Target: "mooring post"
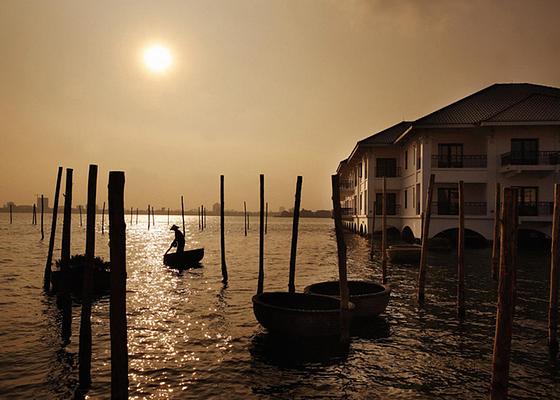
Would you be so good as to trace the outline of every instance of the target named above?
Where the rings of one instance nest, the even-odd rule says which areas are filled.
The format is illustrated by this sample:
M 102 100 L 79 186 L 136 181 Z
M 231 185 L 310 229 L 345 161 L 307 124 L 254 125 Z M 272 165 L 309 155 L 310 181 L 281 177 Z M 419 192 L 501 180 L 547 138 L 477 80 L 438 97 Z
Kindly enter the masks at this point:
M 137 207 L 136 210 L 136 217 L 135 222 L 137 226 L 138 223 L 139 210 Z
M 223 276 L 222 282 L 227 285 L 228 279 L 228 275 L 226 263 L 225 252 L 225 232 L 224 209 L 224 175 L 220 175 L 220 232 L 221 254 L 221 262 L 222 278 Z
M 82 222 L 82 212 L 81 205 L 78 205 L 79 215 L 80 227 L 84 226 L 83 225 Z
M 426 269 L 428 250 L 429 234 L 429 230 L 431 215 L 432 197 L 435 178 L 435 174 L 431 174 L 430 177 L 428 188 L 426 195 L 426 202 L 424 212 L 423 211 L 424 219 L 422 229 L 422 241 L 420 265 L 419 267 L 418 284 L 417 300 L 420 305 L 424 304 L 425 298 L 425 285 Z
M 57 177 L 52 214 L 51 229 L 47 259 L 44 274 L 43 289 L 48 292 L 50 288 L 50 283 L 51 269 L 54 247 L 57 219 L 59 196 L 63 168 L 59 166 L 58 170 Z
M 169 225 L 170 221 L 170 210 L 168 206 L 167 211 L 167 225 Z
M 344 343 L 349 343 L 349 292 L 347 280 L 346 247 L 343 234 L 341 208 L 340 203 L 339 180 L 339 175 L 332 175 L 332 196 L 336 237 L 337 243 L 338 265 L 339 272 L 340 302 L 340 313 L 341 317 L 340 321 L 341 327 L 340 339 Z
M 377 203 L 375 200 L 373 203 L 372 226 L 371 224 L 370 235 L 370 260 L 373 260 L 375 251 L 374 246 L 374 240 L 376 213 Z
M 64 203 L 63 228 L 62 233 L 61 253 L 60 272 L 62 285 L 61 286 L 61 292 L 59 296 L 60 300 L 59 303 L 62 309 L 62 325 L 61 334 L 63 341 L 68 342 L 71 336 L 71 323 L 72 315 L 70 291 L 71 291 L 69 276 L 70 271 L 69 268 L 71 245 L 71 222 L 72 200 L 72 189 L 73 169 L 67 167 L 66 172 Z
M 105 201 L 103 202 L 102 211 L 102 235 L 104 235 L 104 224 L 105 208 Z
M 387 254 L 386 250 L 387 246 L 387 224 L 386 220 L 387 216 L 386 183 L 386 177 L 383 177 L 382 205 L 382 229 L 381 258 L 382 280 L 383 284 L 387 283 Z
M 205 206 L 201 205 L 201 222 L 202 230 L 203 232 L 205 227 L 204 224 L 204 207 Z
M 465 281 L 464 258 L 464 234 L 465 230 L 464 207 L 464 183 L 461 179 L 459 182 L 459 226 L 458 230 L 457 265 L 458 270 L 457 275 L 458 275 L 457 292 L 457 314 L 459 319 L 462 320 L 465 318 Z
M 250 230 L 250 212 L 251 211 L 247 212 L 247 230 Z
M 268 202 L 266 202 L 265 209 L 265 236 L 267 233 L 268 217 Z
M 560 267 L 560 184 L 554 184 L 554 206 L 552 224 L 551 258 L 550 273 L 550 291 L 548 313 L 548 342 L 551 354 L 555 357 L 558 351 L 557 324 L 558 326 L 558 270 Z
M 293 216 L 292 239 L 291 244 L 289 278 L 289 283 L 288 288 L 290 293 L 295 293 L 295 275 L 296 259 L 297 249 L 298 235 L 299 225 L 300 205 L 301 201 L 302 181 L 302 176 L 298 176 L 296 183 L 296 190 L 294 206 Z
M 199 232 L 202 228 L 201 227 L 201 212 L 200 207 L 201 206 L 197 207 L 198 226 Z
M 148 230 L 150 230 L 150 205 L 148 204 L 147 212 L 148 226 Z
M 151 210 L 152 220 L 152 224 L 155 228 L 155 213 L 153 205 Z
M 36 225 L 36 206 L 34 202 L 32 212 L 32 225 Z
M 11 225 L 13 221 L 12 212 L 13 212 L 12 209 L 12 204 L 10 204 L 9 207 L 9 213 L 10 223 Z
M 264 175 L 260 174 L 260 205 L 259 212 L 260 210 L 259 219 L 259 263 L 258 286 L 258 293 L 263 293 L 264 289 L 264 225 Z
M 245 236 L 247 236 L 247 214 L 246 207 L 246 203 L 244 200 L 244 220 Z
M 91 368 L 92 346 L 91 311 L 91 301 L 93 288 L 95 247 L 95 230 L 96 208 L 97 165 L 89 165 L 88 188 L 86 225 L 85 266 L 83 270 L 82 295 L 82 304 L 80 324 L 79 359 L 79 383 L 81 388 L 88 388 L 91 384 Z
M 130 212 L 130 225 L 134 224 L 133 223 L 133 207 L 131 207 Z
M 44 240 L 44 196 L 42 193 L 41 198 L 41 240 Z M 35 216 L 35 221 L 37 224 L 37 220 Z
M 490 399 L 499 400 L 508 398 L 508 385 L 511 342 L 514 308 L 515 278 L 515 262 L 517 226 L 517 195 L 516 190 L 505 187 L 501 214 L 500 245 L 500 264 L 496 324 L 493 353 L 491 389 Z
M 109 176 L 108 192 L 109 202 L 109 221 L 111 276 L 110 321 L 111 355 L 111 399 L 128 399 L 128 362 L 127 339 L 126 298 L 126 226 L 124 218 L 124 194 L 125 176 L 123 171 L 110 171 Z
M 183 233 L 186 237 L 185 219 L 184 207 L 184 203 L 183 194 L 181 197 L 181 207 L 182 221 Z
M 203 224 L 203 225 L 206 230 L 207 224 L 207 210 L 208 209 L 204 208 L 204 212 L 203 217 L 204 215 Z
M 495 203 L 494 218 L 493 241 L 492 245 L 491 272 L 492 279 L 497 280 L 498 276 L 499 257 L 500 247 L 500 216 L 501 188 L 500 183 L 496 183 Z

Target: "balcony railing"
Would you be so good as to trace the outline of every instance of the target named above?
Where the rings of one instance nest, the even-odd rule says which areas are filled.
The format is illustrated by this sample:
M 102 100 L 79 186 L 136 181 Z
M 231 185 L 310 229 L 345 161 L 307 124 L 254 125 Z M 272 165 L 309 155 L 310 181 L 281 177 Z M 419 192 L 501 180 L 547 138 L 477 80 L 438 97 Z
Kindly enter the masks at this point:
M 451 156 L 447 155 L 432 155 L 432 168 L 487 168 L 487 155 L 455 155 Z
M 526 202 L 518 204 L 518 216 L 549 216 L 553 214 L 553 202 Z
M 375 168 L 375 177 L 379 178 L 386 177 L 401 177 L 401 169 L 400 167 L 397 167 L 393 168 Z
M 344 180 L 340 182 L 340 190 L 354 190 L 354 189 L 356 186 L 353 181 L 349 180 Z
M 432 213 L 439 215 L 458 215 L 458 204 L 450 202 L 432 202 Z M 487 202 L 464 202 L 464 209 L 465 215 L 478 216 L 487 214 Z
M 355 216 L 355 212 L 354 208 L 350 207 L 346 208 L 342 207 L 341 210 L 342 218 L 344 219 L 348 219 L 353 217 L 354 214 Z
M 560 165 L 560 151 L 536 151 L 534 152 L 511 152 L 505 153 L 501 155 L 501 162 L 502 166 L 513 165 Z

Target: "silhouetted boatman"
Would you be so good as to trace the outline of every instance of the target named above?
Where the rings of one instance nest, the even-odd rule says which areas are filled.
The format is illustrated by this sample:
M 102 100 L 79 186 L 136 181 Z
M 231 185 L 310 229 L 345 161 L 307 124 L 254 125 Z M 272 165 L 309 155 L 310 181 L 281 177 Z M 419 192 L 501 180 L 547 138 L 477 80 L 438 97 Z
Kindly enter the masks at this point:
M 183 233 L 181 231 L 178 226 L 174 225 L 169 229 L 174 231 L 175 233 L 175 238 L 171 245 L 171 247 L 175 247 L 177 248 L 176 253 L 180 253 L 184 252 L 185 244 L 185 237 Z

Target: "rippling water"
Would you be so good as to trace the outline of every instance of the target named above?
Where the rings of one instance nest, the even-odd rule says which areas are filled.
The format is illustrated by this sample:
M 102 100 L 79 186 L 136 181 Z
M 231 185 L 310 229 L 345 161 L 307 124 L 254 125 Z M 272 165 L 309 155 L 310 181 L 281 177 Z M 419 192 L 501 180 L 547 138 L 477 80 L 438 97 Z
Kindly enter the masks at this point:
M 307 344 L 288 349 L 274 341 L 255 321 L 250 300 L 256 289 L 258 262 L 258 230 L 255 218 L 248 237 L 243 235 L 243 218 L 227 217 L 226 249 L 230 283 L 225 289 L 220 282 L 219 219 L 209 216 L 207 230 L 199 232 L 196 216 L 187 218 L 187 247 L 205 246 L 204 268 L 185 272 L 171 271 L 162 266 L 161 257 L 174 236 L 168 229 L 167 216 L 156 217 L 156 224 L 147 232 L 146 216 L 127 228 L 128 265 L 127 300 L 130 392 L 132 398 L 166 399 L 171 398 L 448 398 L 487 398 L 489 385 L 495 317 L 496 286 L 489 276 L 489 249 L 466 251 L 467 320 L 459 324 L 455 316 L 455 253 L 430 254 L 425 308 L 417 309 L 415 302 L 416 267 L 389 265 L 392 298 L 385 315 L 353 339 L 348 354 L 318 352 Z M 79 306 L 74 306 L 72 343 L 63 347 L 60 338 L 60 317 L 55 298 L 42 293 L 41 283 L 49 236 L 41 243 L 37 226 L 30 226 L 31 216 L 16 213 L 13 226 L 2 215 L 0 226 L 0 398 L 70 398 L 77 384 Z M 559 366 L 549 360 L 546 341 L 547 276 L 549 257 L 545 251 L 521 254 L 518 276 L 518 302 L 515 319 L 510 378 L 510 396 L 519 399 L 560 398 Z M 300 226 L 296 279 L 297 290 L 313 282 L 337 278 L 336 247 L 331 220 L 302 219 Z M 110 359 L 108 299 L 102 299 L 94 304 L 92 322 L 93 336 L 92 387 L 88 396 L 93 399 L 110 397 Z M 287 289 L 291 223 L 290 219 L 270 218 L 265 245 L 265 290 Z M 378 261 L 369 262 L 367 241 L 359 236 L 347 235 L 349 278 L 378 279 L 381 273 Z M 73 216 L 72 253 L 84 252 L 85 230 Z M 98 225 L 97 254 L 108 259 L 108 234 L 102 236 Z M 180 224 L 180 217 L 172 217 L 171 223 Z M 61 254 L 57 239 L 56 257 Z

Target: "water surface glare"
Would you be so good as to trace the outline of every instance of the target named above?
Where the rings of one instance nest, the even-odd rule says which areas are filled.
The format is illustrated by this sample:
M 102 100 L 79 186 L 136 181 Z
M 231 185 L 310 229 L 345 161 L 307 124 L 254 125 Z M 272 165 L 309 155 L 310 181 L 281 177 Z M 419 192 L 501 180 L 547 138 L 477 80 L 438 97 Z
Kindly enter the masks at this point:
M 187 217 L 187 248 L 205 246 L 204 268 L 179 273 L 162 266 L 162 255 L 173 238 L 166 216 L 157 216 L 155 225 L 148 232 L 146 216 L 140 216 L 139 225 L 127 223 L 127 301 L 130 397 L 156 399 L 213 398 L 333 398 L 366 399 L 385 398 L 481 399 L 488 397 L 495 318 L 496 284 L 489 278 L 489 249 L 466 251 L 467 320 L 461 324 L 455 318 L 455 252 L 430 254 L 425 307 L 419 310 L 415 304 L 416 267 L 388 265 L 393 294 L 386 314 L 353 339 L 348 355 L 309 344 L 294 343 L 292 349 L 286 349 L 260 327 L 253 316 L 251 298 L 256 289 L 258 264 L 258 219 L 252 218 L 248 237 L 243 236 L 243 217 L 227 217 L 226 248 L 230 282 L 226 288 L 221 283 L 219 244 L 219 218 L 209 216 L 207 230 L 199 232 L 197 217 Z M 31 214 L 14 214 L 14 225 L 7 225 L 7 215 L 0 215 L 0 398 L 70 398 L 77 384 L 78 364 L 79 305 L 74 305 L 71 343 L 63 347 L 60 338 L 60 317 L 55 298 L 42 293 L 42 277 L 48 245 L 50 215 L 45 219 L 46 239 L 41 242 L 38 226 L 31 226 Z M 546 341 L 546 320 L 549 254 L 541 250 L 520 254 L 518 278 L 518 302 L 515 319 L 510 377 L 510 396 L 517 399 L 560 398 L 558 365 L 549 360 Z M 301 219 L 296 274 L 297 291 L 312 283 L 337 278 L 336 247 L 331 219 Z M 93 399 L 110 398 L 109 300 L 104 298 L 94 304 L 92 320 L 93 338 L 92 387 L 87 396 Z M 287 290 L 291 229 L 291 219 L 270 218 L 265 245 L 265 290 Z M 362 237 L 347 234 L 349 278 L 380 279 L 379 260 L 369 261 L 368 244 Z M 85 226 L 80 228 L 78 216 L 73 214 L 72 253 L 84 252 Z M 102 235 L 99 217 L 96 241 L 97 254 L 107 259 L 109 235 Z M 60 256 L 60 222 L 55 256 Z M 180 217 L 172 216 L 170 223 L 181 226 Z

